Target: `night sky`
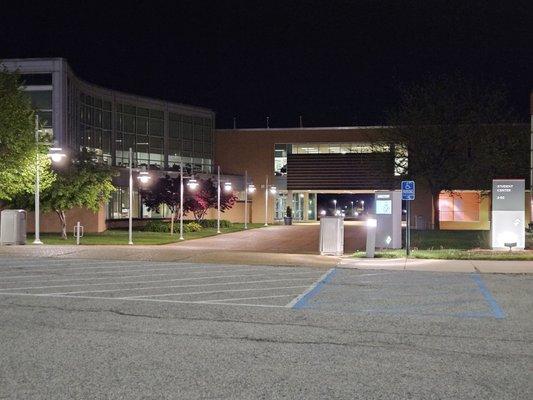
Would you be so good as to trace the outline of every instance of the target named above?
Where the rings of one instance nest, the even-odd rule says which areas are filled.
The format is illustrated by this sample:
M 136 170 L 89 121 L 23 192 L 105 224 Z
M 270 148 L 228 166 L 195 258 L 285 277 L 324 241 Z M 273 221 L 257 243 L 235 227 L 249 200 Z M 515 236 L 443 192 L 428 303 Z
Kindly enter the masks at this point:
M 471 79 L 501 83 L 507 87 L 510 100 L 521 120 L 528 121 L 529 92 L 533 87 L 533 1 L 430 1 L 363 1 L 247 1 L 240 2 L 218 1 L 156 2 L 152 1 L 119 3 L 112 1 L 84 6 L 77 2 L 12 2 L 19 9 L 2 9 L 0 13 L 0 58 L 31 57 L 65 57 L 79 77 L 90 82 L 114 89 L 213 109 L 217 114 L 217 128 L 231 127 L 234 115 L 238 118 L 238 127 L 264 127 L 266 116 L 270 116 L 270 127 L 295 127 L 301 114 L 305 126 L 376 125 L 386 123 L 386 112 L 396 104 L 399 84 L 408 84 L 432 74 L 459 73 Z M 52 3 L 65 3 L 63 8 Z

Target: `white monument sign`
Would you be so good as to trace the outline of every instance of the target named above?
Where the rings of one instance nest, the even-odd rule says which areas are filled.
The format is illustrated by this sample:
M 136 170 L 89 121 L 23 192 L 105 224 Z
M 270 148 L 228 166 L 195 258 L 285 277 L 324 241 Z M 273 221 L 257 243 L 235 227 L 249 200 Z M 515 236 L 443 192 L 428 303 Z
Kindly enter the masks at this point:
M 520 249 L 524 249 L 525 245 L 525 180 L 521 179 L 497 179 L 493 180 L 492 191 L 492 222 L 491 226 L 492 246 L 493 249 L 508 249 L 513 248 Z

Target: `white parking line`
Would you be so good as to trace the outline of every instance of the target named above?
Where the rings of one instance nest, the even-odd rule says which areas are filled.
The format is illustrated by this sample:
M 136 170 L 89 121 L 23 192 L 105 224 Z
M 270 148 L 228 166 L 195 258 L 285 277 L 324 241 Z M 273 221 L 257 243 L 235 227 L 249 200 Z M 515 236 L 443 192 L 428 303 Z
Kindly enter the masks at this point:
M 203 267 L 194 267 L 178 268 L 174 267 L 156 268 L 149 268 L 144 268 L 132 270 L 124 271 L 112 271 L 82 272 L 74 274 L 63 274 L 60 276 L 67 277 L 73 277 L 91 275 L 108 275 L 113 276 L 113 274 L 121 274 L 125 272 L 129 273 L 134 272 L 162 271 L 179 271 L 193 269 L 199 269 Z M 43 273 L 42 275 L 34 275 L 30 274 L 13 276 L 1 276 L 0 279 L 8 279 L 28 277 L 34 277 L 49 276 L 50 274 Z M 238 268 L 246 268 L 244 266 Z
M 159 297 L 178 296 L 189 295 L 210 294 L 232 292 L 257 291 L 274 290 L 288 289 L 299 288 L 304 288 L 309 287 L 306 285 L 299 285 L 295 286 L 276 287 L 260 288 L 236 289 L 219 290 L 211 291 L 185 292 L 179 293 L 174 293 L 155 295 L 128 296 L 120 297 L 123 299 L 148 298 Z
M 274 298 L 291 297 L 296 295 L 294 294 L 287 294 L 285 295 L 262 296 L 251 297 L 231 298 L 221 299 L 206 301 L 208 303 L 214 303 L 225 302 L 229 304 L 233 301 L 250 300 L 261 299 Z
M 185 278 L 178 278 L 159 280 L 144 281 L 124 282 L 89 283 L 80 284 L 64 285 L 32 286 L 34 287 L 4 288 L 0 289 L 0 295 L 3 291 L 24 290 L 46 289 L 51 288 L 74 287 L 96 286 L 113 285 L 136 284 L 152 283 L 197 280 L 201 280 L 221 278 L 231 278 L 246 277 L 263 276 L 267 275 L 269 276 L 276 275 L 276 273 L 263 273 L 259 274 L 249 274 L 227 275 L 227 274 Z M 280 275 L 293 275 L 308 274 L 311 272 L 305 271 L 306 272 L 283 273 Z
M 39 294 L 17 293 L 0 293 L 0 295 L 5 295 L 29 297 L 41 297 L 60 298 L 75 299 L 98 300 L 123 301 L 135 301 L 144 302 L 165 303 L 188 304 L 215 305 L 225 305 L 251 307 L 276 308 L 288 309 L 283 305 L 252 304 L 240 303 L 226 303 L 210 301 L 194 301 L 174 300 L 162 299 L 140 298 L 103 297 L 97 296 L 80 296 L 58 295 Z
M 108 289 L 100 290 L 74 291 L 66 292 L 55 292 L 49 294 L 66 294 L 70 295 L 74 294 L 97 293 L 107 293 L 127 291 L 148 290 L 156 289 L 179 288 L 196 287 L 213 286 L 236 285 L 250 284 L 261 283 L 276 282 L 289 281 L 302 280 L 307 277 L 299 277 L 297 278 L 293 278 L 275 279 L 267 280 L 245 281 L 239 281 L 216 283 L 199 284 L 189 285 L 154 286 L 145 287 L 125 288 Z M 141 296 L 132 296 L 135 297 L 143 297 Z M 315 277 L 308 277 L 311 279 Z M 153 296 L 159 296 L 158 294 Z
M 10 281 L 0 282 L 0 284 L 20 284 L 36 282 L 40 283 L 55 282 L 65 282 L 82 281 L 86 281 L 106 279 L 117 279 L 137 277 L 156 276 L 167 276 L 174 275 L 174 273 L 152 274 L 151 272 L 150 274 L 134 275 L 122 275 L 114 276 L 94 277 L 82 278 L 60 279 L 35 279 L 15 281 Z M 179 270 L 179 272 L 191 270 L 194 271 L 190 273 L 200 273 L 223 272 L 219 270 L 205 270 L 202 268 L 196 268 L 192 267 L 185 269 Z M 245 267 L 229 267 L 223 271 L 225 272 L 230 271 L 238 271 L 243 269 Z M 146 270 L 148 272 L 152 270 Z

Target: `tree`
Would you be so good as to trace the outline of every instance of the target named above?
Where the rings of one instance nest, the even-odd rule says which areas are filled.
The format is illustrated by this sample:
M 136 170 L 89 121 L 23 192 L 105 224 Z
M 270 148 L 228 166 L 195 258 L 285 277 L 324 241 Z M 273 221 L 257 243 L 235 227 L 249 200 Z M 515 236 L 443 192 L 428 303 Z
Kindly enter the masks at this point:
M 41 186 L 43 190 L 52 183 L 53 177 L 50 167 L 50 162 L 46 154 L 47 150 L 44 146 L 37 148 L 35 142 L 35 126 L 34 113 L 28 96 L 21 88 L 21 84 L 18 74 L 9 72 L 5 69 L 0 72 L 0 209 L 13 202 L 14 198 L 34 192 L 36 161 L 37 154 L 40 153 Z
M 211 178 L 206 179 L 199 179 L 199 188 L 188 196 L 185 202 L 187 205 L 188 210 L 192 211 L 196 220 L 199 221 L 203 219 L 210 208 L 218 209 L 218 202 L 217 187 Z M 232 208 L 238 199 L 234 192 L 227 193 L 221 187 L 220 206 L 221 213 Z
M 70 209 L 76 207 L 85 207 L 96 213 L 99 210 L 103 202 L 107 201 L 110 197 L 115 188 L 112 183 L 112 178 L 114 173 L 109 166 L 98 162 L 93 152 L 83 150 L 77 154 L 73 160 L 67 161 L 65 167 L 58 170 L 56 179 L 48 189 L 44 190 L 41 196 L 41 206 L 44 211 L 53 211 L 57 214 L 62 226 L 61 237 L 67 239 L 66 222 L 66 217 L 65 212 Z
M 168 174 L 162 177 L 161 177 L 148 188 L 140 190 L 142 200 L 149 210 L 152 210 L 159 213 L 161 205 L 166 205 L 171 212 L 171 224 L 170 231 L 172 236 L 174 233 L 174 223 L 178 209 L 180 208 L 180 178 L 171 178 Z M 184 209 L 184 213 L 188 211 Z
M 410 178 L 427 185 L 431 193 L 434 212 L 433 228 L 440 229 L 439 194 L 445 190 L 453 194 L 454 189 L 472 187 L 488 186 L 486 181 L 495 176 L 505 174 L 507 169 L 518 163 L 516 155 L 523 152 L 520 146 L 524 139 L 519 132 L 510 132 L 509 123 L 514 121 L 503 90 L 494 85 L 479 85 L 460 77 L 443 77 L 436 79 L 431 79 L 401 89 L 399 107 L 390 114 L 389 123 L 392 128 L 383 130 L 383 142 L 395 152 L 395 170 Z

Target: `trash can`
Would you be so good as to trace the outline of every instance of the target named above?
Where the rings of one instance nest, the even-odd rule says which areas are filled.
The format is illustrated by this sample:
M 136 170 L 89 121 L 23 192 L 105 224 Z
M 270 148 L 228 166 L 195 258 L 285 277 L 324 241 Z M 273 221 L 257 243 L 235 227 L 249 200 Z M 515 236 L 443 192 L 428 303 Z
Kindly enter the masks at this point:
M 344 218 L 341 216 L 325 216 L 320 218 L 320 233 L 319 250 L 321 255 L 330 255 L 339 256 L 343 255 L 344 243 Z
M 8 244 L 15 245 L 21 245 L 26 244 L 26 210 L 3 210 L 0 215 L 0 245 L 4 245 Z

